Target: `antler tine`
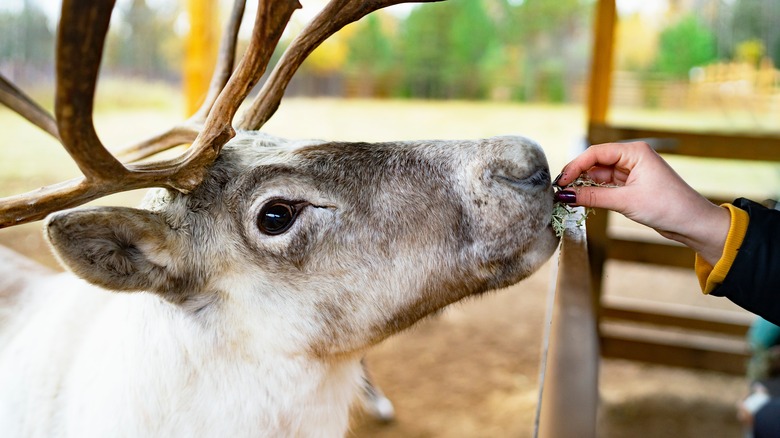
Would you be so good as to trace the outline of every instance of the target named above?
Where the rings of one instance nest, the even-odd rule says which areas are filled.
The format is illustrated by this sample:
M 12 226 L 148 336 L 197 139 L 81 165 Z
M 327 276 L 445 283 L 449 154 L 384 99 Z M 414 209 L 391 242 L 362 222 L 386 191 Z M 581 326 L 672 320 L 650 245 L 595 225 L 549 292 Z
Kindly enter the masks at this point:
M 100 1 L 82 0 L 64 0 L 63 4 L 57 41 L 56 60 L 57 86 L 55 101 L 55 112 L 61 140 L 63 145 L 88 180 L 107 180 L 127 172 L 124 166 L 108 152 L 99 139 L 95 131 L 92 117 L 95 88 L 106 35 L 114 4 L 113 0 Z
M 202 126 L 199 122 L 188 121 L 176 126 L 164 132 L 127 147 L 118 152 L 116 154 L 126 162 L 135 162 L 155 155 L 181 145 L 192 143 L 197 137 Z
M 2 103 L 38 127 L 59 140 L 59 135 L 56 122 L 52 115 L 45 110 L 22 91 L 0 74 L 0 103 Z
M 180 145 L 193 142 L 196 138 L 214 103 L 228 81 L 233 70 L 235 61 L 238 35 L 245 8 L 246 0 L 234 0 L 232 11 L 221 40 L 216 64 L 205 99 L 197 111 L 185 122 L 163 133 L 133 145 L 127 147 L 118 152 L 118 156 L 130 162 L 143 159 Z
M 346 25 L 358 20 L 368 14 L 384 7 L 402 3 L 420 3 L 446 1 L 440 0 L 331 0 L 326 6 L 295 39 L 285 52 L 269 78 L 248 109 L 242 114 L 242 118 L 237 124 L 240 129 L 255 130 L 260 129 L 271 117 L 277 109 L 289 82 L 304 60 L 323 42 Z

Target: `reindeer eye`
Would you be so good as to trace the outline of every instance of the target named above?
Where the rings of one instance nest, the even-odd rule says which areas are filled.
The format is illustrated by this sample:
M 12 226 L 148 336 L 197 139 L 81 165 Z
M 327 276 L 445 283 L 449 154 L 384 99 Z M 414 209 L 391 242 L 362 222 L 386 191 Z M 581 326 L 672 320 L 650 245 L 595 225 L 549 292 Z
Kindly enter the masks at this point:
M 263 206 L 260 211 L 257 223 L 259 230 L 265 234 L 272 235 L 278 235 L 284 233 L 291 227 L 295 220 L 300 209 L 298 203 L 290 203 L 286 201 L 274 200 Z

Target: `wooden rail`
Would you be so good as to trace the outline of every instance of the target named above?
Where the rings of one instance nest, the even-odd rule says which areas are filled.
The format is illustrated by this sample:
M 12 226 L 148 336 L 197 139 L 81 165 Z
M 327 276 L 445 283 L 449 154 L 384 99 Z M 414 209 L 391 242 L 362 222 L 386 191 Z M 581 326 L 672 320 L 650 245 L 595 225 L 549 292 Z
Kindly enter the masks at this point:
M 746 334 L 755 316 L 742 312 L 726 310 L 711 309 L 615 296 L 603 296 L 601 300 L 599 328 L 600 332 L 602 357 L 626 359 L 688 368 L 712 370 L 744 376 L 750 353 L 746 339 Z
M 587 438 L 596 436 L 596 428 L 598 401 L 599 340 L 596 327 L 597 321 L 591 293 L 589 264 L 585 228 L 576 226 L 574 219 L 569 219 L 557 255 L 558 265 L 553 269 L 554 287 L 550 292 L 552 299 L 548 305 L 548 319 L 550 323 L 543 353 L 537 436 L 561 438 L 572 437 Z
M 619 320 L 665 327 L 672 327 L 716 334 L 726 336 L 735 336 L 744 342 L 748 329 L 756 316 L 743 312 L 706 308 L 624 297 L 616 296 L 603 296 L 602 301 L 603 307 L 600 317 L 606 320 Z
M 655 148 L 660 153 L 682 155 L 697 157 L 735 159 L 780 161 L 780 134 L 761 134 L 696 132 L 667 129 L 656 129 L 629 127 L 611 126 L 605 123 L 591 122 L 589 126 L 588 139 L 591 144 L 595 144 L 622 141 L 630 139 L 653 139 L 663 146 Z

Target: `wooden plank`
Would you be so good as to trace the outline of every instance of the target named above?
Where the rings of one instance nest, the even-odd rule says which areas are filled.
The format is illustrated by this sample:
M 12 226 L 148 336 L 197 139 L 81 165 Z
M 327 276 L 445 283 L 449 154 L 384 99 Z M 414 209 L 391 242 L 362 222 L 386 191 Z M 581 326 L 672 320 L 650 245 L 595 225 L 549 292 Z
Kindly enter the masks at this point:
M 603 279 L 604 265 L 607 259 L 610 243 L 611 242 L 608 234 L 609 216 L 609 211 L 602 209 L 596 209 L 594 214 L 589 215 L 587 221 L 587 243 L 591 276 L 591 285 L 592 289 L 591 294 L 594 303 L 598 305 L 603 288 Z
M 616 19 L 616 9 L 615 0 L 599 0 L 596 6 L 592 56 L 590 74 L 588 108 L 588 120 L 593 123 L 605 123 L 607 119 L 611 91 L 613 68 L 614 38 Z
M 716 338 L 634 327 L 627 327 L 609 324 L 601 324 L 601 349 L 603 357 L 624 359 L 677 367 L 711 370 L 744 376 L 749 352 L 747 344 L 744 340 Z
M 745 312 L 741 312 L 716 309 L 705 309 L 693 306 L 665 303 L 654 301 L 614 296 L 603 296 L 600 317 L 605 320 L 626 320 L 635 323 L 642 323 L 718 333 L 728 335 L 744 337 L 755 317 Z
M 558 265 L 556 273 L 555 300 L 548 312 L 552 312 L 546 357 L 539 415 L 539 437 L 595 437 L 598 401 L 598 373 L 600 359 L 595 309 L 590 297 L 590 275 L 585 230 L 573 225 L 574 219 L 569 219 L 558 254 Z M 580 215 L 585 210 L 578 208 Z M 561 420 L 561 415 L 565 415 L 565 421 Z
M 669 139 L 669 141 L 660 141 L 657 149 L 659 153 L 675 154 L 699 157 L 734 159 L 780 161 L 780 135 L 758 135 L 717 133 L 704 133 L 673 130 L 650 129 L 612 126 L 602 123 L 593 122 L 589 127 L 589 141 L 593 144 L 621 141 L 632 139 Z
M 615 260 L 654 264 L 658 265 L 687 268 L 692 268 L 694 264 L 695 254 L 692 250 L 686 247 L 679 245 L 664 243 L 622 239 L 610 239 L 607 245 L 607 258 Z

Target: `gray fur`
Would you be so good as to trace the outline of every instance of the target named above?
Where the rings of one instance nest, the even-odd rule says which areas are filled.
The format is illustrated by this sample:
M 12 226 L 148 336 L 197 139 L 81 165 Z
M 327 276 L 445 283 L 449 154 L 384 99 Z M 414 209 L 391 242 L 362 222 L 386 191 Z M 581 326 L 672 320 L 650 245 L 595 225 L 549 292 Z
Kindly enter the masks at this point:
M 537 145 L 522 137 L 497 137 L 483 140 L 377 143 L 294 142 L 244 131 L 225 147 L 201 185 L 187 195 L 165 190 L 151 190 L 142 208 L 90 207 L 55 213 L 46 220 L 45 231 L 58 257 L 73 273 L 54 274 L 30 267 L 0 250 L 0 273 L 6 272 L 5 291 L 0 291 L 0 427 L 1 436 L 232 436 L 343 436 L 348 428 L 349 408 L 364 380 L 360 361 L 369 346 L 456 301 L 518 282 L 539 267 L 553 252 L 557 241 L 551 228 L 552 192 L 545 156 Z M 288 200 L 300 214 L 286 231 L 283 225 L 284 206 L 265 225 L 281 234 L 260 232 L 258 215 L 282 200 Z M 391 413 L 385 398 L 383 415 Z M 369 399 L 383 401 L 377 391 Z
M 47 234 L 59 258 L 80 277 L 107 289 L 125 291 L 148 291 L 191 311 L 196 318 L 216 312 L 232 294 L 224 288 L 221 275 L 246 276 L 248 281 L 258 281 L 257 295 L 288 307 L 295 314 L 312 314 L 318 335 L 310 337 L 311 352 L 319 356 L 357 351 L 462 298 L 515 283 L 535 270 L 552 252 L 556 242 L 548 225 L 553 200 L 546 161 L 539 147 L 520 137 L 499 137 L 476 141 L 432 141 L 381 143 L 292 142 L 252 132 L 244 132 L 226 146 L 199 188 L 187 195 L 163 190 L 154 190 L 145 203 L 146 209 L 99 207 L 55 213 L 47 222 Z M 304 201 L 308 203 L 290 230 L 282 236 L 266 237 L 257 230 L 257 213 L 266 200 L 276 198 Z

